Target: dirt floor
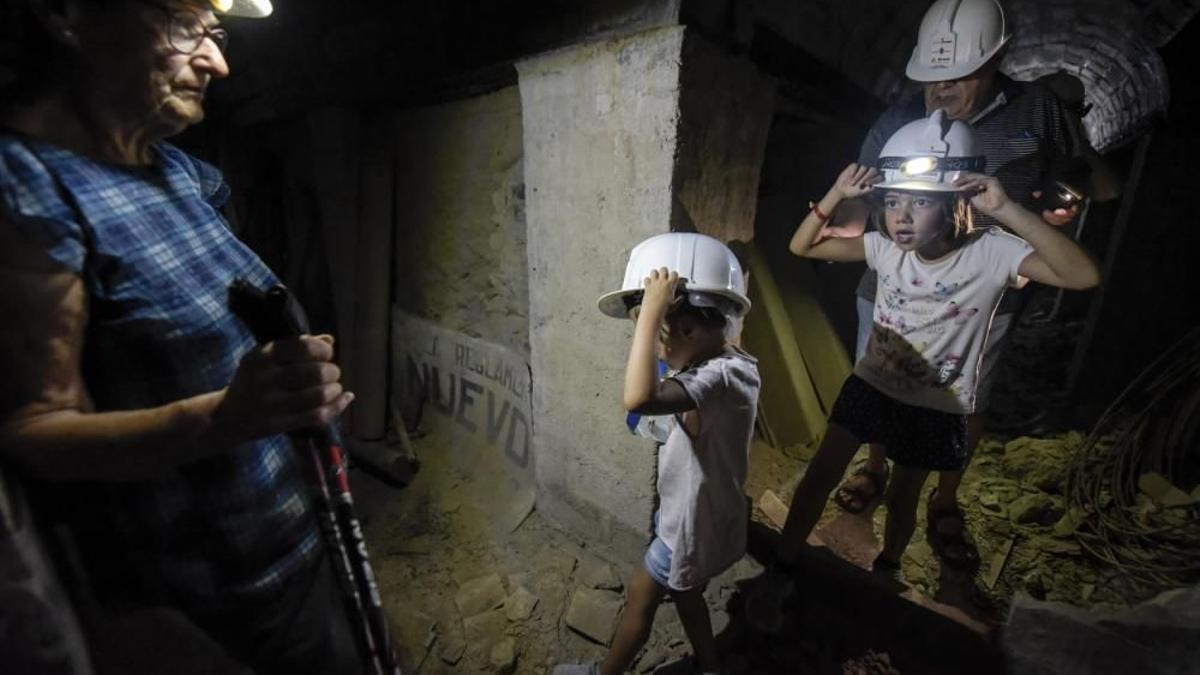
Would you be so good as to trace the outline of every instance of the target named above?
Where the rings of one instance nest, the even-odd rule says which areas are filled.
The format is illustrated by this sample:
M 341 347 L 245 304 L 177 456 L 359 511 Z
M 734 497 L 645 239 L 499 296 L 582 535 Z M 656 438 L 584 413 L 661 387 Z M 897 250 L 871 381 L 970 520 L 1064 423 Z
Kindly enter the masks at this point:
M 599 624 L 593 635 L 603 635 L 623 603 L 622 582 L 638 562 L 601 559 L 582 542 L 548 525 L 535 510 L 512 532 L 497 531 L 487 508 L 486 487 L 455 470 L 437 441 L 426 436 L 415 444 L 423 465 L 414 482 L 400 490 L 356 470 L 351 474 L 370 552 L 407 673 L 547 673 L 555 663 L 597 661 L 606 652 L 603 644 L 578 630 Z M 769 560 L 771 530 L 762 513 L 756 513 L 750 554 L 710 584 L 705 593 L 729 674 L 959 672 L 983 659 L 998 663 L 1000 656 L 979 631 L 933 613 L 897 595 L 904 588 L 881 585 L 868 574 L 830 556 L 807 561 L 793 577 L 767 572 L 759 559 Z M 690 649 L 673 607 L 668 603 L 659 612 L 652 636 L 632 672 L 691 675 Z M 747 597 L 787 596 L 780 625 L 768 629 L 747 619 Z M 755 446 L 754 482 L 786 477 L 794 462 L 766 446 Z M 955 644 L 953 649 L 942 648 L 939 668 L 920 667 L 920 656 L 938 639 Z M 592 612 L 572 621 L 573 602 Z

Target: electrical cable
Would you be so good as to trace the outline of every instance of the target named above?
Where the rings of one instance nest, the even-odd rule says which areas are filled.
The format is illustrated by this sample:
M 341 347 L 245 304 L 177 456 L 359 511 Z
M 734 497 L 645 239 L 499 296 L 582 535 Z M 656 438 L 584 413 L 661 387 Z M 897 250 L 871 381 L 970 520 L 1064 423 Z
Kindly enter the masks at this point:
M 1070 509 L 1085 516 L 1074 534 L 1085 551 L 1121 573 L 1121 581 L 1110 588 L 1129 602 L 1200 581 L 1200 503 L 1166 506 L 1152 504 L 1140 495 L 1139 479 L 1147 473 L 1159 473 L 1174 485 L 1184 488 L 1200 483 L 1200 328 L 1192 330 L 1135 378 L 1102 415 L 1067 473 L 1067 502 Z

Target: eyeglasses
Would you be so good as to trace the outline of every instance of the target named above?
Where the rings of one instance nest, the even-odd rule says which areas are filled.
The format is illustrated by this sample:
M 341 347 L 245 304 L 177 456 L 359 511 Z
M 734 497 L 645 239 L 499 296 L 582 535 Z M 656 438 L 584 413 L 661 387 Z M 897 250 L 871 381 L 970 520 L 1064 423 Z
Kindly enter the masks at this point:
M 134 0 L 139 3 L 162 11 L 167 17 L 167 38 L 169 46 L 178 53 L 188 55 L 198 51 L 206 38 L 211 39 L 221 53 L 225 54 L 230 36 L 224 28 L 206 26 L 200 14 L 189 10 L 170 6 L 154 0 Z
M 198 51 L 206 38 L 211 39 L 221 53 L 225 54 L 229 38 L 228 32 L 219 26 L 211 28 L 205 25 L 199 14 L 190 11 L 163 7 L 168 13 L 168 23 L 167 32 L 168 44 L 177 52 L 181 54 L 192 54 Z

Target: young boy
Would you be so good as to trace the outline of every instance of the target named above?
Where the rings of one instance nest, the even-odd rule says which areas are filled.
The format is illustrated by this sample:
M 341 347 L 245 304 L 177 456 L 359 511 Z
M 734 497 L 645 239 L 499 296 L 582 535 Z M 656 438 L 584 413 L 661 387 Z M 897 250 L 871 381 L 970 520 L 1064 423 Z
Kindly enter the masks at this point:
M 665 268 L 651 269 L 641 281 L 642 304 L 631 309 L 637 324 L 625 372 L 624 403 L 628 411 L 649 415 L 671 415 L 676 420 L 659 452 L 657 489 L 659 498 L 655 536 L 628 584 L 628 601 L 606 658 L 599 664 L 556 666 L 552 675 L 615 675 L 626 671 L 649 636 L 657 608 L 668 593 L 673 597 L 701 673 L 719 673 L 720 665 L 703 591 L 708 581 L 738 560 L 745 551 L 748 508 L 743 489 L 760 383 L 755 359 L 728 342 L 733 328 L 749 306 L 736 258 L 718 241 L 696 234 L 671 234 L 658 237 L 704 237 L 699 246 L 726 256 L 726 290 L 706 292 L 694 265 L 685 286 L 677 271 Z M 674 373 L 659 380 L 656 359 L 662 358 Z M 667 243 L 695 252 L 694 240 L 675 240 Z M 636 248 L 629 265 L 635 267 Z

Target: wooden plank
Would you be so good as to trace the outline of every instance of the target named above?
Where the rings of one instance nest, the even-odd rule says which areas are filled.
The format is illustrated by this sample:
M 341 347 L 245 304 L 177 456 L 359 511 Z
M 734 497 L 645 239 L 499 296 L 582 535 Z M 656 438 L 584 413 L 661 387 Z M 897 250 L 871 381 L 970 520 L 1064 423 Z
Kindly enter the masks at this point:
M 811 444 L 825 429 L 825 413 L 798 345 L 791 318 L 764 256 L 755 248 L 750 248 L 751 283 L 749 292 L 754 308 L 746 318 L 742 337 L 748 351 L 759 359 L 763 385 L 760 395 L 760 405 L 770 418 L 773 435 L 782 447 Z
M 1012 551 L 1015 541 L 1015 536 L 1010 536 L 1001 546 L 998 550 L 991 555 L 987 572 L 983 574 L 983 579 L 988 589 L 993 589 Z

